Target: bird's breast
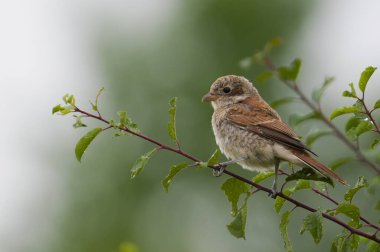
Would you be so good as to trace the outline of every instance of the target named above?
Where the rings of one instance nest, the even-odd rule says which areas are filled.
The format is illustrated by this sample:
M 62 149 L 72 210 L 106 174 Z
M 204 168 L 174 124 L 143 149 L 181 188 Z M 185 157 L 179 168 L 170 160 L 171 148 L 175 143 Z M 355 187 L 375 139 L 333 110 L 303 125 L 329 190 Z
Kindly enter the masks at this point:
M 243 162 L 237 162 L 245 168 L 250 170 L 264 168 L 268 169 L 272 167 L 274 162 L 274 157 L 273 142 L 269 140 L 265 139 L 254 133 L 245 129 L 239 127 L 226 120 L 226 116 L 222 113 L 214 113 L 212 120 L 212 125 L 216 140 L 216 142 L 223 154 L 228 158 L 232 160 L 239 160 L 244 159 Z

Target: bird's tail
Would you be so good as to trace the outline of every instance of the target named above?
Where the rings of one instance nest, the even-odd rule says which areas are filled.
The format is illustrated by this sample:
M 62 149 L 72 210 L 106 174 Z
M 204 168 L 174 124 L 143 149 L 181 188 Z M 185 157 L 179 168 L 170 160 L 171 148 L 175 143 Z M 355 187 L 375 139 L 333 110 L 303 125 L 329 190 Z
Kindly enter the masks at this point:
M 324 165 L 318 161 L 314 159 L 307 153 L 296 150 L 292 150 L 293 154 L 297 156 L 300 160 L 310 167 L 314 169 L 322 174 L 326 176 L 334 179 L 346 186 L 348 185 L 347 181 L 346 181 L 339 176 L 329 168 Z

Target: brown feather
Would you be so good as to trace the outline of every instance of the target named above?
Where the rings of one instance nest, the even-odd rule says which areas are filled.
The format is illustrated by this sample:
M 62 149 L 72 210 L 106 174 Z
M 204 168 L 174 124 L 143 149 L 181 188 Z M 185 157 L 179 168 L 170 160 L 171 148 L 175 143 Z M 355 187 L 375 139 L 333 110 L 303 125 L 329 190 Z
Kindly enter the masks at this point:
M 340 177 L 334 172 L 330 169 L 318 161 L 312 158 L 308 153 L 293 149 L 289 149 L 292 153 L 312 168 L 313 168 L 322 174 L 328 177 L 332 178 L 345 185 L 349 185 L 348 184 L 345 180 Z
M 277 113 L 266 103 L 262 100 L 251 98 L 247 98 L 240 103 L 233 106 L 229 111 L 227 118 L 231 122 L 239 126 L 240 127 L 253 132 L 261 136 L 284 145 L 301 150 L 305 150 L 315 155 L 307 146 L 303 144 L 293 130 L 283 122 Z M 244 106 L 240 105 L 244 103 Z

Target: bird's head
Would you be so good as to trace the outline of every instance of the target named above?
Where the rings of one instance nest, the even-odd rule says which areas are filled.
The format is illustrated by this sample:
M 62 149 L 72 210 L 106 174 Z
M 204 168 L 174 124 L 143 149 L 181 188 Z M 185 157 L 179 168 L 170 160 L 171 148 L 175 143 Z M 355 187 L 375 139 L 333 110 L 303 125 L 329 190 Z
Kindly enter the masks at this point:
M 214 109 L 215 109 L 231 104 L 235 104 L 240 102 L 244 100 L 249 97 L 253 98 L 259 96 L 259 95 L 255 87 L 253 87 L 252 83 L 245 78 L 241 76 L 232 75 L 228 75 L 219 78 L 212 84 L 210 90 L 202 99 L 203 102 L 211 102 Z

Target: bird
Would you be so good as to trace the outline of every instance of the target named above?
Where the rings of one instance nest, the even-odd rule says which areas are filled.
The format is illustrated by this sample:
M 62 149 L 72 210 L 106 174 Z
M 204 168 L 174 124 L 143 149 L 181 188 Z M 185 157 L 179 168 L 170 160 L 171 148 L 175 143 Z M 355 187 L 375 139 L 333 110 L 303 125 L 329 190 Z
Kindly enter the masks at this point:
M 249 80 L 244 77 L 235 75 L 226 75 L 215 80 L 211 86 L 209 92 L 201 98 L 203 102 L 211 102 L 214 111 L 212 117 L 212 127 L 215 137 L 216 143 L 221 151 L 230 161 L 221 163 L 220 170 L 221 174 L 225 166 L 232 163 L 236 163 L 245 169 L 252 171 L 274 171 L 274 180 L 271 189 L 270 195 L 275 199 L 278 193 L 277 188 L 277 180 L 280 162 L 285 161 L 303 167 L 309 167 L 326 177 L 334 179 L 347 186 L 347 182 L 326 166 L 314 158 L 317 155 L 309 149 L 300 139 L 293 129 L 286 124 L 281 118 L 279 114 L 261 97 L 257 90 Z

